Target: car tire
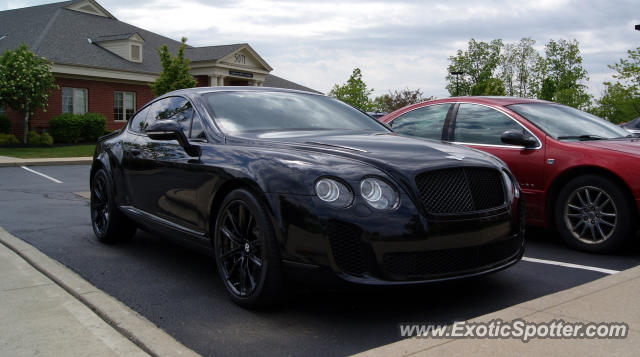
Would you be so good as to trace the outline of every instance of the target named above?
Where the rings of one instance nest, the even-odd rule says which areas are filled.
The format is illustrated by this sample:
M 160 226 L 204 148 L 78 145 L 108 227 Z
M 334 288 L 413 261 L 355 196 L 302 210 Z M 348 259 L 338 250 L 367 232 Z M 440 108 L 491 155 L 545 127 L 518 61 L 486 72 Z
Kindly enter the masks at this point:
M 636 209 L 619 185 L 606 177 L 591 174 L 577 177 L 566 184 L 559 193 L 555 208 L 555 217 L 556 225 L 563 240 L 572 247 L 582 250 L 597 253 L 610 253 L 621 249 L 626 243 L 630 241 L 635 231 L 635 215 Z
M 113 193 L 113 187 L 111 179 L 104 169 L 99 169 L 94 175 L 91 182 L 90 203 L 90 208 L 92 227 L 98 240 L 107 244 L 124 242 L 130 240 L 136 232 L 136 225 L 118 209 Z
M 249 191 L 245 189 L 237 189 L 227 195 L 221 205 L 215 223 L 213 241 L 216 263 L 220 277 L 231 298 L 236 304 L 248 308 L 257 308 L 264 307 L 274 304 L 280 297 L 283 284 L 283 278 L 279 250 L 272 226 L 264 204 Z

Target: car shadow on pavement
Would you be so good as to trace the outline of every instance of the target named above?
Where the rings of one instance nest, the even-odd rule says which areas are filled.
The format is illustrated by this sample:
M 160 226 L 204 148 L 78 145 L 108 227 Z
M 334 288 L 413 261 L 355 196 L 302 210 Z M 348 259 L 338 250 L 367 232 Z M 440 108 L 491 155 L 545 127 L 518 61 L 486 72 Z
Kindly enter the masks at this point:
M 103 268 L 85 277 L 95 285 L 123 302 L 201 354 L 262 353 L 268 345 L 270 354 L 314 354 L 341 355 L 353 353 L 399 340 L 398 325 L 404 322 L 448 323 L 475 317 L 596 279 L 605 275 L 595 272 L 569 269 L 565 272 L 554 266 L 521 262 L 506 270 L 485 276 L 462 280 L 413 286 L 380 287 L 337 285 L 302 276 L 289 280 L 281 303 L 274 307 L 260 311 L 247 310 L 234 305 L 228 298 L 212 257 L 171 241 L 140 231 L 130 243 L 97 247 L 97 258 Z M 527 254 L 556 254 L 593 260 L 597 255 L 571 251 L 560 242 L 547 235 L 533 233 Z M 636 251 L 622 258 L 637 262 L 640 254 Z M 302 346 L 288 341 L 301 341 Z

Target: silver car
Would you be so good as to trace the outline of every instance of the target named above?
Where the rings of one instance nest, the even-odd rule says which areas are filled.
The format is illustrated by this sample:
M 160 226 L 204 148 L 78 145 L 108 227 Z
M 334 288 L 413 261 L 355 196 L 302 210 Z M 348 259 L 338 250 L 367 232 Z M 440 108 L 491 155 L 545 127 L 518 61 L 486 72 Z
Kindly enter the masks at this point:
M 626 123 L 619 125 L 631 133 L 640 135 L 640 117 Z

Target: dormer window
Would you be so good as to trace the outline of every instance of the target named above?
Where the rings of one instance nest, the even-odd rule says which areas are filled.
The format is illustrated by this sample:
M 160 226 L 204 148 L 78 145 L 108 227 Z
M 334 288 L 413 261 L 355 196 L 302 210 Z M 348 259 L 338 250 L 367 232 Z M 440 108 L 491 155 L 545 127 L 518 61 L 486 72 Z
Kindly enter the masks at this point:
M 101 36 L 90 39 L 90 42 L 94 43 L 103 48 L 129 61 L 141 63 L 143 60 L 143 51 L 144 39 L 137 33 L 126 33 L 124 34 L 118 34 Z
M 141 46 L 139 45 L 131 45 L 131 60 L 134 61 L 141 62 Z

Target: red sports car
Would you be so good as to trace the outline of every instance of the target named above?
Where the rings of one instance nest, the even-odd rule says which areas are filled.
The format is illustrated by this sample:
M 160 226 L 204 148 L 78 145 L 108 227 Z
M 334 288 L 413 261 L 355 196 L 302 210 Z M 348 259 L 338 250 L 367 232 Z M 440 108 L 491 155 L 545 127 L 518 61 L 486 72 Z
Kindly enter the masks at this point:
M 379 119 L 392 126 L 395 132 L 404 135 L 461 144 L 493 154 L 506 162 L 520 183 L 527 210 L 527 223 L 531 225 L 556 227 L 565 241 L 574 247 L 593 252 L 611 252 L 619 249 L 635 236 L 640 210 L 640 138 L 609 122 L 585 112 L 552 102 L 508 97 L 457 97 L 424 102 L 407 106 Z

